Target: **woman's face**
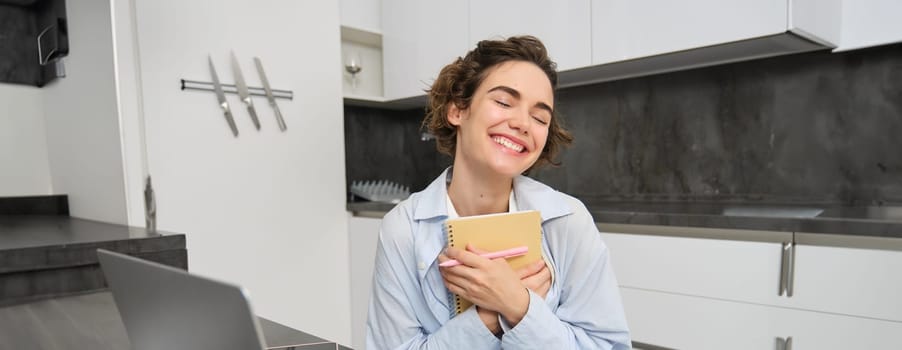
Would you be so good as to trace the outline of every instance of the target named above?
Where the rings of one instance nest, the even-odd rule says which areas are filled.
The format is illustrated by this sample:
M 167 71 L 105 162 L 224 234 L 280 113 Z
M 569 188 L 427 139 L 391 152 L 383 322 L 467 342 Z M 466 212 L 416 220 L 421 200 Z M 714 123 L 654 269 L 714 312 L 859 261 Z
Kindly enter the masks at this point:
M 449 122 L 458 127 L 455 163 L 461 161 L 467 163 L 462 165 L 474 169 L 487 170 L 503 175 L 512 177 L 523 173 L 537 161 L 546 143 L 553 110 L 553 93 L 550 81 L 544 72 L 533 63 L 521 61 L 508 61 L 491 68 L 488 75 L 474 93 L 469 109 L 461 110 L 452 105 L 448 114 Z

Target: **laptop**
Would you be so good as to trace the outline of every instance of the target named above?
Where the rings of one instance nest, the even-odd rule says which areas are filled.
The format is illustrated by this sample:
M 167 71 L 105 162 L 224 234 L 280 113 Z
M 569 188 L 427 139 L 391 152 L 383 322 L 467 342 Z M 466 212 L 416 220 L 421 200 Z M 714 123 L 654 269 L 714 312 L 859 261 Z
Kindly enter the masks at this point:
M 278 324 L 255 316 L 245 289 L 239 286 L 191 274 L 184 270 L 98 248 L 97 252 L 101 267 L 108 283 L 133 349 L 138 350 L 204 349 L 245 350 L 277 349 L 290 348 L 304 350 L 339 349 L 337 344 Z M 264 329 L 273 334 L 269 337 L 265 337 Z

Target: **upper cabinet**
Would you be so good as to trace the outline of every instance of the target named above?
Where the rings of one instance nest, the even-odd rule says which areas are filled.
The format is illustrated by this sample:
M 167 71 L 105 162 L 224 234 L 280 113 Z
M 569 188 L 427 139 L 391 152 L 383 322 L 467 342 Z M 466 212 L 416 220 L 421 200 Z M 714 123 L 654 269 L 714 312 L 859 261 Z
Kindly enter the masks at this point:
M 388 101 L 423 96 L 439 73 L 440 69 L 465 53 L 469 49 L 468 34 L 468 9 L 467 2 L 431 0 L 383 0 L 382 13 L 382 32 L 384 96 Z
M 381 21 L 383 60 L 383 98 L 387 101 L 401 100 L 422 103 L 424 94 L 443 66 L 464 54 L 480 40 L 526 34 L 537 36 L 545 43 L 552 58 L 558 63 L 560 87 L 566 87 L 815 50 L 844 50 L 902 41 L 902 24 L 893 15 L 902 11 L 902 3 L 896 0 L 703 0 L 666 1 L 638 0 L 499 0 L 493 1 L 381 0 Z M 343 0 L 343 8 L 362 2 L 372 4 L 374 0 Z
M 839 40 L 842 8 L 842 0 L 695 0 L 677 1 L 592 0 L 592 68 L 581 72 L 562 75 L 562 86 L 591 83 L 745 60 L 836 47 Z
M 367 32 L 377 33 L 381 32 L 381 1 L 377 0 L 339 0 L 340 10 L 340 22 L 342 27 L 348 27 Z
M 592 0 L 593 31 L 593 64 L 603 64 L 730 42 L 762 36 L 764 33 L 773 34 L 784 32 L 786 28 L 787 7 L 786 0 L 707 0 L 661 1 Z
M 590 0 L 568 0 L 562 1 L 540 0 L 502 0 L 500 1 L 470 1 L 469 10 L 469 35 L 471 46 L 483 39 L 494 39 L 526 34 L 538 37 L 546 46 L 552 59 L 557 63 L 559 70 L 568 70 L 592 65 L 591 17 Z
M 842 31 L 840 44 L 836 51 L 842 51 L 892 43 L 902 42 L 902 23 L 899 19 L 899 15 L 902 11 L 902 1 L 896 0 L 844 0 L 843 4 Z

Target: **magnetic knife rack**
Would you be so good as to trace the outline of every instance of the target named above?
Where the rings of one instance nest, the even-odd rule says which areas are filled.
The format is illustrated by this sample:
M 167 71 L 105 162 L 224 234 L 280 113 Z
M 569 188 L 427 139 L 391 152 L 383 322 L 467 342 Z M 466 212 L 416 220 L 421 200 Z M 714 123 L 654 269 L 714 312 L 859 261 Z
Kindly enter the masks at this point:
M 194 81 L 192 80 L 180 79 L 181 85 L 181 90 L 192 90 L 215 91 L 213 82 Z M 293 91 L 285 90 L 272 89 L 272 93 L 274 98 L 293 100 Z M 266 96 L 265 91 L 262 87 L 253 87 L 249 86 L 248 89 L 250 95 L 261 96 Z M 224 93 L 237 94 L 237 87 L 233 84 L 220 84 Z

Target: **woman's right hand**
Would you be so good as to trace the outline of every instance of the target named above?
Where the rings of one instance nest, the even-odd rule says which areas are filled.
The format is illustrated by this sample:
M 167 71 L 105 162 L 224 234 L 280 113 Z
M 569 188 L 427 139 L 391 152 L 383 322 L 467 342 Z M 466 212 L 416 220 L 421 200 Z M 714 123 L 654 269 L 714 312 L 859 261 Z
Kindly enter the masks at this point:
M 518 270 L 517 272 L 520 277 L 521 282 L 524 286 L 545 299 L 550 288 L 551 284 L 551 274 L 543 258 L 533 263 Z

